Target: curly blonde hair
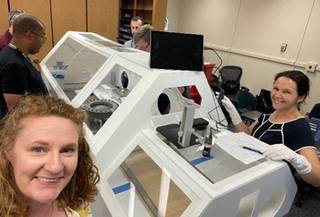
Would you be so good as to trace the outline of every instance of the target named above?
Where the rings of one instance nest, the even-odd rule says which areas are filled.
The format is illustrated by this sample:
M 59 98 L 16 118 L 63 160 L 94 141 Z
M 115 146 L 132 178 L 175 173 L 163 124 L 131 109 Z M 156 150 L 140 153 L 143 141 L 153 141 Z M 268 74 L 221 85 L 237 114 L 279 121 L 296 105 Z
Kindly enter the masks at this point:
M 60 99 L 49 96 L 27 96 L 20 99 L 13 108 L 0 122 L 0 181 L 0 217 L 23 217 L 27 216 L 28 208 L 22 202 L 16 186 L 12 166 L 5 156 L 5 152 L 12 147 L 21 128 L 20 122 L 24 118 L 30 116 L 36 116 L 40 117 L 53 115 L 65 118 L 74 122 L 79 128 L 80 134 L 79 138 L 78 163 L 77 167 L 70 181 L 60 194 L 58 198 L 59 205 L 63 207 L 68 207 L 75 210 L 87 207 L 89 203 L 93 201 L 97 193 L 97 189 L 96 185 L 100 179 L 97 168 L 94 164 L 90 154 L 90 148 L 84 137 L 82 126 L 86 116 L 84 112 L 79 108 L 75 108 Z

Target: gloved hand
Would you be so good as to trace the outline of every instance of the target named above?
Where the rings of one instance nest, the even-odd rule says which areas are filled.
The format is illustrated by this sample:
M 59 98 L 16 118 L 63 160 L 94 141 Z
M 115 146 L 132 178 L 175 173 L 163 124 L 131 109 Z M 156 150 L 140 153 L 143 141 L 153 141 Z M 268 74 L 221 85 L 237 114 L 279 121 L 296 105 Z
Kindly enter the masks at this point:
M 237 110 L 231 101 L 228 97 L 224 96 L 222 100 L 221 101 L 223 105 L 229 114 L 232 122 L 234 126 L 235 125 L 236 125 L 242 122 L 242 120 Z
M 304 156 L 297 153 L 292 150 L 283 144 L 276 144 L 274 145 L 270 145 L 263 153 L 264 156 L 270 159 L 278 161 L 279 160 L 285 160 L 289 162 L 296 170 L 299 174 L 306 174 L 311 172 L 311 165 L 310 163 Z

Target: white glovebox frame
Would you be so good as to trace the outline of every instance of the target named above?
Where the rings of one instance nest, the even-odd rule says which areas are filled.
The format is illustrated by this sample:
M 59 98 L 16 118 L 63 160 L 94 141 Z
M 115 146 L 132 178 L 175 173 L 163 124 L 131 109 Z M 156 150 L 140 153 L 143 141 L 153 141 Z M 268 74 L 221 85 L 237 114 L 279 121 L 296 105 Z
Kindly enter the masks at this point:
M 237 165 L 237 161 L 230 160 L 230 163 L 223 163 L 230 158 L 227 153 L 217 152 L 215 158 L 207 164 L 215 166 L 224 164 L 234 170 L 234 174 L 213 184 L 188 162 L 159 138 L 156 127 L 167 124 L 180 122 L 184 105 L 191 104 L 196 106 L 195 118 L 201 117 L 207 120 L 213 128 L 217 122 L 227 124 L 223 114 L 203 72 L 193 71 L 149 69 L 149 54 L 143 51 L 122 47 L 118 44 L 94 33 L 74 32 L 67 32 L 48 54 L 40 64 L 43 78 L 51 92 L 76 107 L 80 107 L 86 100 L 102 83 L 112 73 L 116 74 L 123 69 L 129 71 L 134 78 L 131 84 L 129 75 L 129 88 L 130 92 L 128 96 L 124 98 L 117 108 L 97 132 L 93 133 L 87 125 L 84 126 L 85 136 L 90 146 L 101 176 L 101 180 L 107 180 L 120 166 L 138 145 L 190 199 L 191 203 L 181 216 L 236 216 L 242 213 L 241 209 L 246 209 L 239 206 L 241 199 L 253 192 L 258 192 L 251 209 L 250 216 L 268 216 L 272 215 L 279 216 L 283 215 L 289 210 L 296 192 L 296 185 L 288 167 L 285 163 L 266 160 L 249 165 Z M 58 50 L 65 45 L 68 39 L 72 39 L 90 51 L 106 57 L 105 61 L 82 88 L 76 91 L 74 97 L 70 98 L 54 77 L 47 64 Z M 104 213 L 103 209 L 108 209 L 111 216 L 128 216 L 125 210 L 119 211 L 121 205 L 107 182 L 102 181 L 99 186 L 99 195 L 95 213 Z M 176 87 L 190 86 L 195 85 L 202 98 L 201 105 L 197 105 L 190 100 L 185 98 L 178 92 Z M 155 106 L 158 96 L 164 91 L 169 96 L 172 112 L 166 115 L 160 115 Z M 273 189 L 284 188 L 283 194 L 274 196 L 270 195 Z M 274 202 L 270 202 L 269 207 L 264 205 L 271 198 Z M 208 113 L 214 109 L 211 119 Z M 277 176 L 277 182 L 274 182 L 274 176 Z M 70 59 L 74 57 L 64 57 Z

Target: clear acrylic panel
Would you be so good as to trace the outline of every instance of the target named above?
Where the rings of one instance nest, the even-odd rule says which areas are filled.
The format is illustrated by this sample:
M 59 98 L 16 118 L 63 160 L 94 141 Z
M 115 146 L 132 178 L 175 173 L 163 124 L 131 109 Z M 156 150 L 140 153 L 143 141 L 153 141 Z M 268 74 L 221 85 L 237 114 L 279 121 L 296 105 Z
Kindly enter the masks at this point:
M 191 201 L 189 197 L 182 191 L 181 190 L 174 182 L 170 181 L 169 195 L 168 199 L 166 217 L 172 217 L 181 216 L 183 213 L 191 203 Z
M 161 178 L 161 170 L 147 154 L 141 149 L 137 149 L 129 155 L 125 162 L 127 168 L 138 182 L 144 192 L 139 192 L 146 194 L 141 197 L 148 197 L 152 203 L 148 206 L 156 208 L 159 201 L 160 192 Z
M 141 78 L 139 75 L 117 64 L 106 74 L 104 79 L 98 85 L 93 92 L 84 102 L 81 106 L 88 114 L 87 122 L 86 123 L 93 134 L 95 134 L 104 124 L 126 98 L 134 88 L 137 84 Z
M 75 97 L 78 91 L 81 90 L 106 61 L 109 58 L 93 50 L 88 48 L 76 41 L 68 37 L 58 49 L 50 58 L 46 63 L 49 70 L 53 76 L 69 98 L 71 100 Z
M 94 44 L 99 47 L 108 47 L 115 50 L 119 52 L 126 52 L 135 53 L 136 51 L 132 49 L 130 49 L 112 41 L 107 40 L 103 39 L 100 38 L 96 36 L 89 33 L 82 33 L 81 36 L 85 37 L 87 41 L 93 44 Z
M 125 212 L 133 212 L 133 216 L 139 217 L 144 216 L 156 216 L 177 217 L 182 215 L 183 213 L 191 203 L 190 198 L 167 176 L 169 183 L 169 188 L 163 187 L 163 181 L 162 177 L 164 172 L 143 149 L 137 147 L 126 159 L 119 169 L 107 180 L 112 187 L 113 191 L 123 208 Z M 161 194 L 167 196 L 160 201 Z M 160 204 L 165 204 L 166 209 L 161 208 Z
M 53 96 L 58 98 L 58 96 L 51 84 L 51 83 L 46 80 L 44 80 L 45 83 L 48 90 L 50 96 Z

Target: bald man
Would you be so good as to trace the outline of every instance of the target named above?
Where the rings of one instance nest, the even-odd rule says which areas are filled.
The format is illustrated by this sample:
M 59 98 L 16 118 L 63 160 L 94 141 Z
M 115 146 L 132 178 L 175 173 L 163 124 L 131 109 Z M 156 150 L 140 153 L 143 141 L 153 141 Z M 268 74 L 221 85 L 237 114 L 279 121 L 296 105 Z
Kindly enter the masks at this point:
M 47 94 L 48 92 L 39 72 L 34 66 L 28 55 L 38 53 L 40 49 L 46 41 L 45 28 L 42 22 L 34 16 L 23 14 L 16 18 L 13 23 L 13 34 L 11 43 L 0 52 L 0 91 L 3 91 L 0 95 L 0 107 L 2 115 L 12 108 L 13 106 L 20 97 L 26 94 Z

